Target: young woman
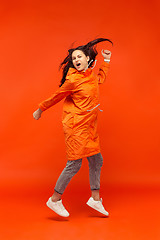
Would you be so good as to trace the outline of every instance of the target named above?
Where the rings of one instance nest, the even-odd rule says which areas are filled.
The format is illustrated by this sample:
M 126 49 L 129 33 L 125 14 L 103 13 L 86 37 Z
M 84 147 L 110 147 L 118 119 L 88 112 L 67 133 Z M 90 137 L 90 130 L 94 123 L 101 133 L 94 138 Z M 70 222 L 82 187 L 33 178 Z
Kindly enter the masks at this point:
M 68 184 L 72 178 L 79 170 L 82 163 L 82 158 L 87 157 L 89 164 L 89 174 L 90 180 L 91 196 L 87 203 L 87 205 L 107 216 L 110 214 L 104 209 L 99 193 L 100 187 L 100 176 L 103 160 L 100 149 L 99 138 L 97 131 L 97 122 L 99 101 L 99 84 L 101 84 L 105 81 L 109 67 L 111 52 L 107 50 L 102 50 L 102 55 L 104 59 L 97 75 L 91 70 L 94 66 L 96 57 L 98 53 L 95 47 L 97 43 L 104 41 L 112 42 L 111 40 L 103 38 L 98 38 L 84 45 L 68 50 L 68 55 L 61 64 L 59 68 L 63 68 L 63 75 L 59 89 L 49 98 L 39 104 L 39 108 L 33 113 L 33 117 L 37 120 L 41 117 L 42 112 L 43 112 L 60 101 L 64 98 L 62 122 L 65 138 L 67 158 L 67 162 L 66 166 L 59 177 L 56 183 L 53 194 L 46 203 L 48 207 L 58 214 L 64 217 L 68 217 L 69 213 L 64 207 L 62 203 L 61 197 Z

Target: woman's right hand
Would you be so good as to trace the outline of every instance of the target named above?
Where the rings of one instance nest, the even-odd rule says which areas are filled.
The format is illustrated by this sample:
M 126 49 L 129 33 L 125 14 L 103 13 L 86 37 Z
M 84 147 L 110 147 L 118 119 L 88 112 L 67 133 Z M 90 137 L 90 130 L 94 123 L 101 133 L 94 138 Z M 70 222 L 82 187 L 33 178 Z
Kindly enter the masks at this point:
M 38 120 L 40 118 L 43 111 L 39 108 L 39 109 L 36 110 L 33 114 L 34 119 Z

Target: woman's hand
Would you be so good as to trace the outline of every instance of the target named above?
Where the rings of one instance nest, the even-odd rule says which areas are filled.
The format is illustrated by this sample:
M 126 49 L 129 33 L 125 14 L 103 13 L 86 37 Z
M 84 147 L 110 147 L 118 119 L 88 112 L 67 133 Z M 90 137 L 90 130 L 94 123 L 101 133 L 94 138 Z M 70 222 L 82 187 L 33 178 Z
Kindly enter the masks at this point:
M 40 118 L 43 111 L 39 108 L 39 109 L 36 110 L 33 114 L 34 119 L 38 120 Z
M 110 60 L 111 56 L 111 51 L 107 50 L 103 50 L 101 51 L 103 58 L 104 56 L 104 59 Z

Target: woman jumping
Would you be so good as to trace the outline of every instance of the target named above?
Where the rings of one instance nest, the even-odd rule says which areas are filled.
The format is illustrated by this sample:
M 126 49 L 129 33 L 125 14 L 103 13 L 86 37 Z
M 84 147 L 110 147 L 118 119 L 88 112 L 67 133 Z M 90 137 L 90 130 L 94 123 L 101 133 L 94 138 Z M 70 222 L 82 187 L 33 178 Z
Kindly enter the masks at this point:
M 97 120 L 99 108 L 99 84 L 102 84 L 105 80 L 108 72 L 111 53 L 109 50 L 102 50 L 102 54 L 104 60 L 99 70 L 98 74 L 95 74 L 92 69 L 95 65 L 96 57 L 98 53 L 95 47 L 97 43 L 104 41 L 108 41 L 113 44 L 111 40 L 104 38 L 98 38 L 89 42 L 85 45 L 80 46 L 68 50 L 68 54 L 60 66 L 63 70 L 63 74 L 59 88 L 51 97 L 39 104 L 39 108 L 33 113 L 33 117 L 37 120 L 41 117 L 42 112 L 43 112 L 60 101 L 64 98 L 62 122 L 65 138 L 67 161 L 66 166 L 60 175 L 56 183 L 52 197 L 50 197 L 46 204 L 51 209 L 59 215 L 67 218 L 69 215 L 68 211 L 63 206 L 61 197 L 68 184 L 72 178 L 80 169 L 82 162 L 82 158 L 86 157 L 88 159 L 89 167 L 89 176 L 90 180 L 91 196 L 87 202 L 87 205 L 107 216 L 110 215 L 109 214 L 102 205 L 102 199 L 99 194 L 100 186 L 100 177 L 103 160 L 100 149 L 99 138 L 97 131 Z

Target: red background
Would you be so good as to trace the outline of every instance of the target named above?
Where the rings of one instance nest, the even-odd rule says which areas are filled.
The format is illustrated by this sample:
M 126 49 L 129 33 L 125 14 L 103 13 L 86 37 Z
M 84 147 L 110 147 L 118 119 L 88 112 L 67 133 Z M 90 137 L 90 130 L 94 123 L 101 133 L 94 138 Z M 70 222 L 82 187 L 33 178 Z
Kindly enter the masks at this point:
M 1 91 L 0 95 L 1 109 L 0 126 L 1 148 L 0 155 L 1 161 L 0 165 L 1 169 L 0 182 L 2 196 L 8 196 L 12 193 L 18 196 L 28 192 L 28 196 L 40 192 L 46 197 L 52 194 L 54 185 L 61 171 L 66 163 L 65 146 L 61 120 L 62 107 L 63 101 L 59 103 L 44 113 L 39 121 L 33 120 L 32 113 L 38 108 L 38 103 L 45 99 L 57 90 L 62 75 L 58 70 L 59 65 L 66 55 L 73 41 L 75 45 L 84 44 L 97 37 L 103 37 L 110 38 L 114 44 L 113 48 L 109 43 L 100 43 L 97 48 L 99 52 L 97 65 L 94 71 L 97 71 L 98 67 L 103 59 L 100 52 L 102 48 L 112 50 L 111 65 L 107 81 L 100 88 L 100 101 L 103 112 L 99 114 L 99 135 L 104 162 L 101 179 L 102 190 L 113 187 L 141 186 L 142 188 L 159 187 L 160 181 L 160 150 L 159 146 L 160 140 L 160 102 L 159 59 L 159 42 L 160 38 L 159 29 L 159 6 L 158 1 L 130 1 L 122 0 L 108 1 L 104 0 L 94 1 L 59 1 L 55 2 L 50 0 L 42 1 L 9 1 L 1 2 L 0 11 L 1 24 L 0 39 L 0 54 L 1 58 L 0 67 Z M 70 193 L 79 187 L 79 194 L 89 190 L 87 159 L 84 159 L 82 168 L 68 187 Z

